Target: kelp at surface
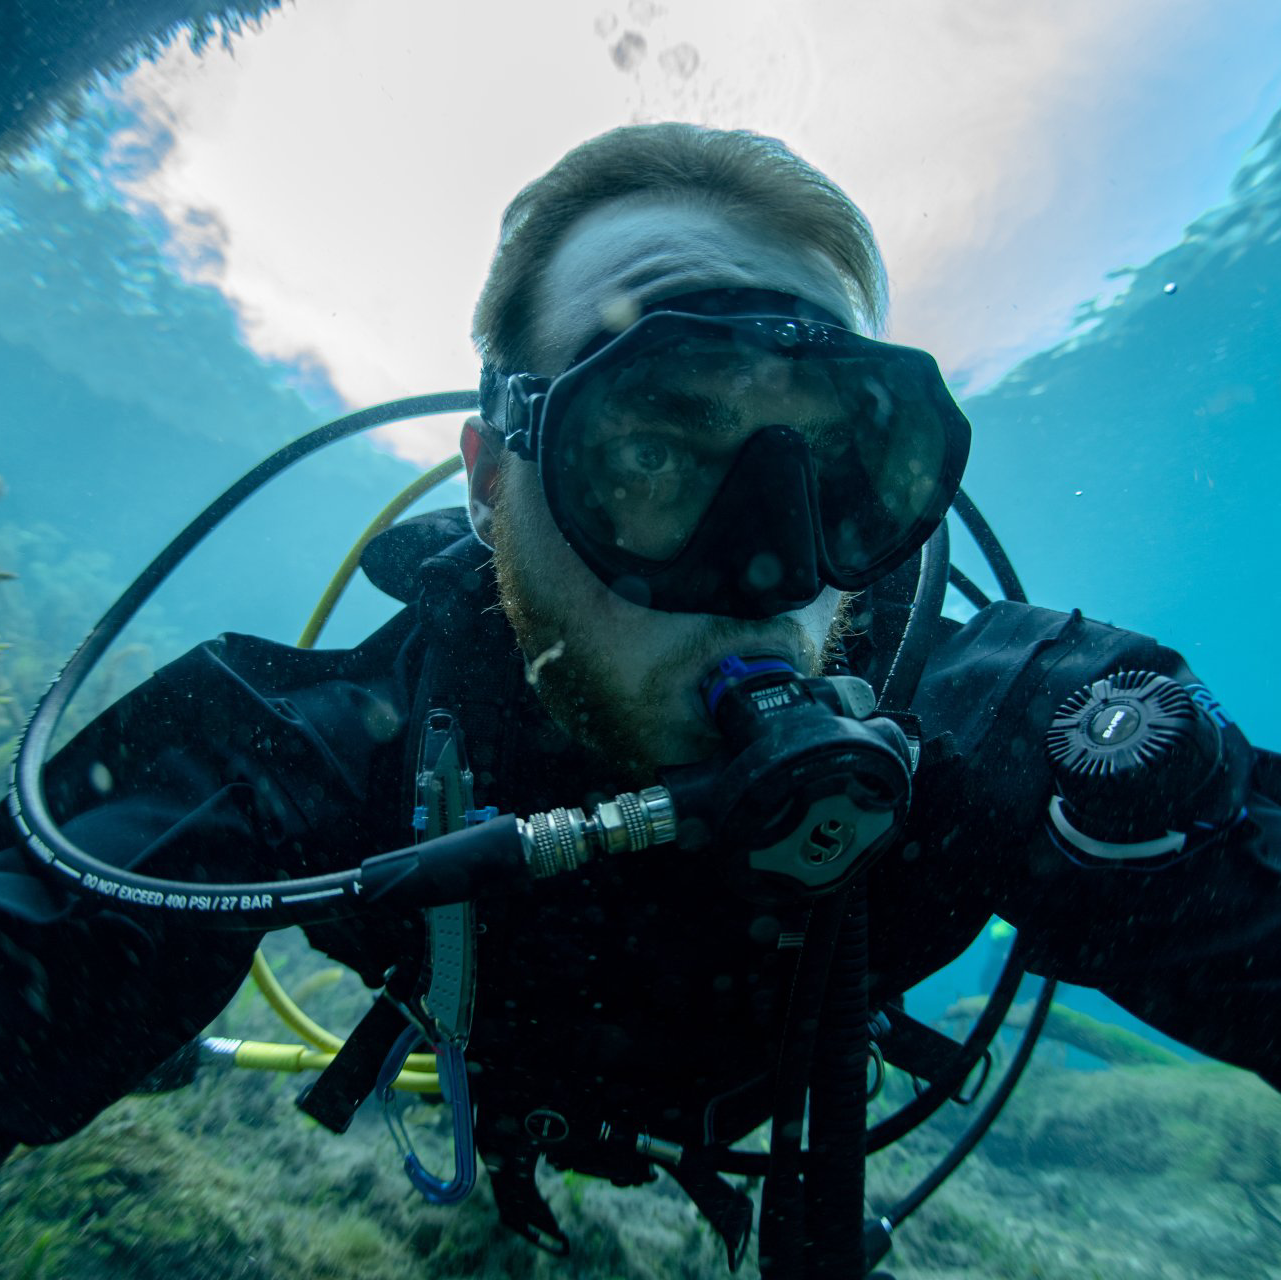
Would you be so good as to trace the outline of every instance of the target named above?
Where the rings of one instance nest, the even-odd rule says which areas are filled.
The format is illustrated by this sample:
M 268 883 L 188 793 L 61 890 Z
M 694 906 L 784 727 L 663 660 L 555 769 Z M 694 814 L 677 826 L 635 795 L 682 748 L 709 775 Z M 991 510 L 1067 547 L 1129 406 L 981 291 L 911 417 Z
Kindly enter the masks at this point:
M 281 0 L 111 0 L 41 0 L 40 4 L 18 2 L 0 8 L 0 167 L 33 142 L 53 119 L 77 117 L 84 95 L 97 77 L 129 70 L 144 58 L 153 59 L 169 43 L 183 33 L 197 50 L 214 37 L 226 44 L 247 24 L 256 24 L 280 5 Z

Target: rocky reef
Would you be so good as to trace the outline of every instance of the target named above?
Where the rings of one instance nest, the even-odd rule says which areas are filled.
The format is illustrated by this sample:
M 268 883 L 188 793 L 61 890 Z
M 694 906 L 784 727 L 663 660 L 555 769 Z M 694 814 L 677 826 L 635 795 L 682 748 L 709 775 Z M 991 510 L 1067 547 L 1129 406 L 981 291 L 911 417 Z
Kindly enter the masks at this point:
M 569 1259 L 554 1259 L 500 1228 L 484 1176 L 475 1195 L 458 1210 L 428 1207 L 411 1191 L 376 1107 L 362 1112 L 348 1135 L 331 1136 L 291 1106 L 300 1077 L 207 1069 L 193 1086 L 168 1094 L 126 1098 L 61 1146 L 20 1152 L 0 1169 L 0 1216 L 6 1241 L 0 1276 L 36 1280 L 75 1275 L 80 1280 L 252 1280 L 288 1274 L 331 1280 L 407 1280 L 411 1277 L 595 1277 L 632 1280 L 727 1275 L 723 1248 L 674 1183 L 664 1177 L 651 1187 L 624 1191 L 582 1176 L 544 1171 L 541 1186 L 574 1246 Z M 1281 1276 L 1281 1098 L 1248 1074 L 1221 1066 L 1152 1065 L 1069 1071 L 1052 1043 L 1041 1047 L 1028 1077 L 977 1152 L 899 1232 L 887 1266 L 899 1280 L 1090 1280 L 1235 1280 Z M 929 1170 L 969 1118 L 958 1106 L 871 1162 L 870 1209 L 884 1208 Z M 353 1015 L 366 997 L 350 974 L 335 983 L 302 958 L 300 942 L 286 944 L 280 970 L 288 986 L 310 993 L 318 1014 L 331 1019 Z M 445 1109 L 421 1102 L 410 1106 L 411 1130 L 428 1167 L 448 1167 Z M 281 1036 L 261 998 L 249 987 L 213 1030 L 267 1039 Z M 892 1074 L 887 1107 L 910 1096 L 910 1082 Z

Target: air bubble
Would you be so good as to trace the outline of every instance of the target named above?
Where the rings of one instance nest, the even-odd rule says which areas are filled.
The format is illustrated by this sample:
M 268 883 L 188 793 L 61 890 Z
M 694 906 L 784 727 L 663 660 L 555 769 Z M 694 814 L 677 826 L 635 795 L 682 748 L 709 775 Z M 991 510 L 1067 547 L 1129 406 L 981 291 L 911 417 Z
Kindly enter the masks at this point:
M 622 71 L 632 71 L 639 67 L 647 53 L 647 43 L 643 36 L 633 31 L 626 31 L 610 50 L 610 55 L 616 66 Z
M 783 567 L 778 555 L 762 552 L 753 557 L 748 566 L 746 576 L 749 587 L 756 591 L 766 591 L 775 587 L 781 582 L 783 575 Z
M 663 71 L 669 75 L 682 80 L 690 79 L 700 64 L 700 56 L 696 47 L 686 41 L 661 51 L 658 58 L 659 64 Z

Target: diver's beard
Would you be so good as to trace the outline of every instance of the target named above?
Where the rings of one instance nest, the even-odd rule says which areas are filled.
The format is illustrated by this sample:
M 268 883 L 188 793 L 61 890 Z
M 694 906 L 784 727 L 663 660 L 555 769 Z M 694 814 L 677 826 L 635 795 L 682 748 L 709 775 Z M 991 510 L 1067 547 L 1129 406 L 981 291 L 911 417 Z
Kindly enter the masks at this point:
M 496 503 L 493 517 L 494 565 L 501 606 L 526 657 L 527 676 L 546 712 L 569 736 L 597 754 L 619 787 L 639 787 L 651 782 L 661 762 L 651 747 L 656 726 L 646 717 L 643 725 L 618 694 L 621 682 L 608 656 L 586 638 L 569 610 L 544 602 L 530 579 L 536 570 L 520 552 L 521 540 L 502 502 Z
M 837 608 L 813 668 L 804 674 L 817 675 L 829 670 L 833 663 L 839 660 L 844 663 L 846 658 L 848 638 L 855 633 L 852 624 L 855 603 L 863 592 L 841 592 L 838 598 Z
M 670 673 L 690 666 L 722 644 L 724 653 L 744 648 L 744 623 L 739 619 L 703 614 L 704 627 L 675 643 L 643 677 L 636 694 L 619 694 L 628 687 L 612 656 L 588 633 L 561 595 L 538 590 L 536 565 L 521 551 L 529 542 L 510 511 L 511 504 L 496 500 L 493 510 L 494 565 L 500 604 L 526 657 L 528 677 L 548 715 L 570 736 L 600 756 L 617 784 L 635 788 L 653 782 L 659 767 L 707 757 L 720 741 L 711 724 L 673 724 Z M 842 646 L 850 611 L 848 598 L 842 594 L 836 615 L 820 652 L 795 619 L 781 619 L 791 630 L 802 655 L 801 674 L 818 675 Z M 682 760 L 670 759 L 672 737 L 680 736 Z

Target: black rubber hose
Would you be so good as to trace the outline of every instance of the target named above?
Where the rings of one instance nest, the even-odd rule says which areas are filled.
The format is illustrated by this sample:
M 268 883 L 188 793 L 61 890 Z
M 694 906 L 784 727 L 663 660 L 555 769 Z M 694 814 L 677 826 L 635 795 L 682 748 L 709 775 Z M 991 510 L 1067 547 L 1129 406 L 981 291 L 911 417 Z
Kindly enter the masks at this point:
M 954 564 L 949 566 L 949 581 L 975 608 L 980 610 L 989 606 L 992 602 L 979 586 Z
M 896 1112 L 867 1131 L 867 1154 L 874 1154 L 915 1128 L 947 1102 L 964 1083 L 998 1031 L 1016 995 L 1025 972 L 1017 944 L 1009 957 L 982 1013 L 964 1042 L 955 1053 L 946 1072 L 938 1077 L 917 1097 Z M 761 1153 L 724 1150 L 717 1155 L 716 1166 L 721 1172 L 745 1176 L 764 1177 L 768 1171 L 768 1157 Z
M 131 874 L 97 860 L 64 836 L 48 811 L 42 787 L 42 771 L 57 724 L 69 702 L 109 646 L 162 582 L 217 525 L 267 482 L 303 458 L 332 443 L 386 423 L 422 416 L 475 409 L 478 400 L 475 391 L 437 393 L 404 399 L 343 416 L 291 442 L 243 475 L 194 519 L 148 565 L 99 620 L 39 702 L 26 729 L 14 763 L 9 805 L 19 831 L 41 866 L 58 874 L 64 884 L 81 884 L 91 879 L 125 887 L 131 894 L 159 894 L 162 910 L 167 898 L 219 894 L 227 898 L 261 898 L 279 893 L 280 884 L 228 886 L 162 882 Z M 351 891 L 355 870 L 301 881 L 305 888 L 342 894 Z M 275 927 L 296 922 L 287 913 L 256 911 L 237 927 Z
M 921 1205 L 959 1165 L 985 1134 L 1006 1102 L 1027 1064 L 1048 1014 L 1057 983 L 1047 978 L 1043 984 L 1016 1052 L 998 1086 L 974 1120 L 942 1162 L 911 1192 L 883 1215 L 892 1227 L 896 1227 Z
M 939 1076 L 918 1096 L 871 1129 L 868 1135 L 868 1151 L 873 1154 L 894 1142 L 916 1127 L 948 1101 L 961 1087 L 998 1032 L 1015 997 L 1025 973 L 1017 938 L 995 987 L 964 1043 L 954 1056 L 947 1070 Z
M 935 641 L 947 586 L 950 548 L 947 524 L 943 520 L 923 547 L 917 587 L 904 632 L 878 700 L 878 707 L 887 710 L 906 710 L 912 699 Z
M 953 503 L 953 507 L 991 567 L 1005 598 L 1022 603 L 1027 603 L 1028 598 L 1014 569 L 1002 546 L 990 526 L 972 501 L 963 490 L 958 490 Z
M 868 915 L 866 885 L 861 879 L 853 885 L 832 961 L 810 1081 L 810 1154 L 805 1167 L 805 1276 L 810 1280 L 820 1277 L 862 1277 L 864 1270 L 862 1208 L 864 1201 L 866 1150 L 868 1033 L 869 1011 L 868 986 Z

